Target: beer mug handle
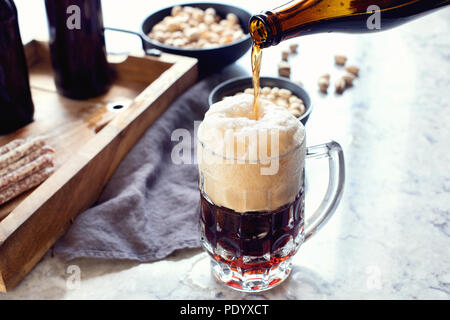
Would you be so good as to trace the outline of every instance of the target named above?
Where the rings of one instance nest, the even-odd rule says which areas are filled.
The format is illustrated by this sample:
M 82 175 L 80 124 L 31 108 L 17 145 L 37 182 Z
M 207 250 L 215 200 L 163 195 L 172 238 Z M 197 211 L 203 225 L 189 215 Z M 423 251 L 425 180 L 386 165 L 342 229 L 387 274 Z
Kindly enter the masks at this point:
M 305 226 L 304 241 L 306 241 L 312 237 L 321 227 L 325 225 L 335 211 L 338 205 L 343 193 L 345 178 L 345 168 L 343 151 L 340 145 L 335 140 L 327 143 L 306 148 L 307 150 L 306 159 L 317 159 L 325 157 L 329 159 L 329 184 L 325 196 L 320 205 L 313 215 L 306 221 Z

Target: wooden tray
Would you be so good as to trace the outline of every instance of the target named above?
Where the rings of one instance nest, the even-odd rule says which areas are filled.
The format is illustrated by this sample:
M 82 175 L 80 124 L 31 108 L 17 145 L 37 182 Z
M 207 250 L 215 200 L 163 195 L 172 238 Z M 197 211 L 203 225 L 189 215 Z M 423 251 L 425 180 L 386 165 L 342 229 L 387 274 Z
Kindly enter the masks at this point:
M 160 57 L 138 56 L 129 56 L 124 62 L 116 64 L 117 78 L 109 92 L 100 97 L 83 101 L 70 100 L 58 95 L 54 84 L 48 46 L 45 42 L 32 41 L 25 48 L 28 61 L 33 98 L 35 106 L 35 121 L 31 124 L 15 133 L 5 136 L 0 136 L 0 146 L 16 138 L 43 135 L 48 136 L 48 143 L 56 149 L 55 165 L 56 171 L 51 177 L 34 190 L 30 191 L 0 207 L 0 291 L 5 292 L 15 286 L 33 267 L 56 241 L 60 237 L 64 234 L 75 217 L 94 203 L 105 185 L 123 158 L 147 129 L 166 109 L 175 98 L 197 81 L 197 59 L 165 54 Z

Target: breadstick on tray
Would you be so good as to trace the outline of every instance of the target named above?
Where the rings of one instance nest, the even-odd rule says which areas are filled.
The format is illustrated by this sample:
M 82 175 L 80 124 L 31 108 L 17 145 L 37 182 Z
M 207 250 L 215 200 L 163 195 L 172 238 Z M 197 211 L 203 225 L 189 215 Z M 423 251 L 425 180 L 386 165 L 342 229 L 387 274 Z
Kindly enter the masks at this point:
M 2 155 L 12 150 L 25 143 L 27 141 L 24 139 L 16 139 L 3 146 L 0 147 L 0 155 Z
M 45 142 L 42 137 L 38 137 L 27 141 L 25 143 L 2 155 L 0 155 L 0 169 L 4 168 L 15 162 L 26 155 L 44 146 Z
M 45 180 L 54 172 L 54 167 L 48 166 L 38 171 L 22 180 L 17 182 L 6 188 L 0 191 L 0 206 L 8 201 L 38 185 Z
M 41 156 L 45 154 L 49 153 L 53 154 L 55 151 L 54 149 L 47 145 L 46 145 L 42 148 L 38 149 L 27 155 L 23 157 L 17 161 L 2 169 L 0 169 L 0 178 L 18 169 L 35 160 Z
M 10 185 L 22 180 L 27 177 L 44 168 L 49 166 L 53 166 L 53 155 L 48 153 L 38 157 L 35 161 L 30 162 L 14 171 L 13 171 L 2 177 L 0 177 L 0 190 L 6 188 Z

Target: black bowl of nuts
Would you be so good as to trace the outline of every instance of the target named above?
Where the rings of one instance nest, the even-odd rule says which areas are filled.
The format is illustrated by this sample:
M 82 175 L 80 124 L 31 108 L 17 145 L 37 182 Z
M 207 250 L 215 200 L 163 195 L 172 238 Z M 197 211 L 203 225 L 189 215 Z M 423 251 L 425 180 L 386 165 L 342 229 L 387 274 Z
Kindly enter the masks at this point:
M 287 109 L 305 125 L 309 117 L 312 110 L 311 100 L 307 92 L 299 85 L 287 79 L 270 77 L 260 77 L 260 88 L 261 86 L 260 98 L 269 100 L 278 105 L 286 107 Z M 227 97 L 245 93 L 253 94 L 253 86 L 251 77 L 242 77 L 229 80 L 221 84 L 214 89 L 209 96 L 209 105 L 211 105 L 222 100 Z
M 248 28 L 248 24 L 251 14 L 243 9 L 231 5 L 216 3 L 188 3 L 180 5 L 172 6 L 158 11 L 149 16 L 142 24 L 142 34 L 144 49 L 158 49 L 165 52 L 197 58 L 201 72 L 206 73 L 217 70 L 236 61 L 250 49 L 252 43 Z

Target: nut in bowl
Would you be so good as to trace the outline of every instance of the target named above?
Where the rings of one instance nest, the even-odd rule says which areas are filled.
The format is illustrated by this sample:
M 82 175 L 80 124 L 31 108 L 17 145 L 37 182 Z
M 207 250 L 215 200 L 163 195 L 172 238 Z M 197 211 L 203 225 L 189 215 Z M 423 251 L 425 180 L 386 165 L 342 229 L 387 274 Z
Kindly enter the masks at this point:
M 229 44 L 242 39 L 246 36 L 239 22 L 239 18 L 233 13 L 228 13 L 225 18 L 220 17 L 214 8 L 210 7 L 205 10 L 197 7 L 187 6 L 182 7 L 177 5 L 172 8 L 171 15 L 166 17 L 160 22 L 153 26 L 152 30 L 148 35 L 149 38 L 165 45 L 190 49 L 203 49 L 216 47 Z
M 261 77 L 260 82 L 261 89 L 260 98 L 272 101 L 277 105 L 285 107 L 297 118 L 305 125 L 309 117 L 312 110 L 311 101 L 309 96 L 303 88 L 291 81 L 283 78 Z M 216 87 L 211 93 L 209 97 L 209 104 L 211 105 L 217 102 L 221 101 L 227 97 L 245 93 L 253 94 L 252 77 L 243 77 L 229 80 Z
M 208 72 L 217 70 L 236 61 L 250 49 L 252 43 L 248 28 L 248 24 L 251 14 L 243 9 L 230 5 L 218 3 L 186 3 L 159 10 L 148 17 L 142 24 L 141 36 L 146 49 L 158 49 L 165 52 L 193 57 L 199 59 L 199 67 L 201 72 Z

